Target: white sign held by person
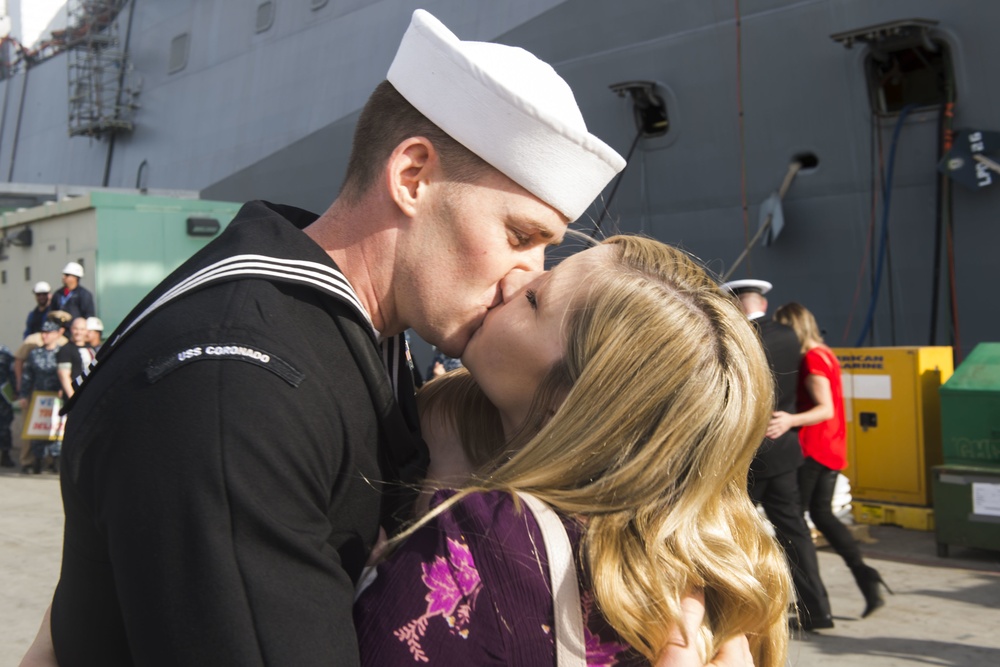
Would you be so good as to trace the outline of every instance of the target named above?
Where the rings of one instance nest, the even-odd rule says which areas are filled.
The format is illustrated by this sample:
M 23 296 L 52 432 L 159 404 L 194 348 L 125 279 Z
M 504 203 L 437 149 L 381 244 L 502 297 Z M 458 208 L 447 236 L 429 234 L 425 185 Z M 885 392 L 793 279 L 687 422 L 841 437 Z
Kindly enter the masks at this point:
M 23 440 L 50 440 L 54 441 L 63 439 L 66 417 L 59 414 L 63 404 L 63 400 L 57 392 L 37 391 L 32 393 L 31 401 L 25 414 L 22 435 Z

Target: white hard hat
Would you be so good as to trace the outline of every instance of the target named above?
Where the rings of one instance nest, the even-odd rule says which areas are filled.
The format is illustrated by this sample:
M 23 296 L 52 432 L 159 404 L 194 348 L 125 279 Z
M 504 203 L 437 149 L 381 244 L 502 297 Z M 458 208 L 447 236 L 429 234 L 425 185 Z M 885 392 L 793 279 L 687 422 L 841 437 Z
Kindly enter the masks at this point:
M 84 274 L 84 270 L 82 265 L 76 262 L 68 262 L 65 266 L 62 272 L 65 275 L 72 275 L 77 277 L 82 278 Z
M 99 331 L 103 332 L 104 326 L 102 320 L 97 317 L 92 316 L 87 318 L 86 322 L 87 322 L 86 326 L 88 330 L 95 331 Z
M 44 281 L 40 281 L 35 284 L 33 289 L 33 293 L 38 294 L 46 294 L 52 292 L 51 287 L 49 283 Z

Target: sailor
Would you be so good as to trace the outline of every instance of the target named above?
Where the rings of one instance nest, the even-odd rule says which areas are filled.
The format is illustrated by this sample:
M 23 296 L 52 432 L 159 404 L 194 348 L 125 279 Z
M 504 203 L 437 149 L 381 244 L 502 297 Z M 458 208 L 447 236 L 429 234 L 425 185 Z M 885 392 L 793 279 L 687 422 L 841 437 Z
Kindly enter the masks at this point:
M 246 204 L 224 233 L 156 287 L 108 338 L 70 405 L 63 457 L 62 487 L 66 517 L 62 570 L 51 612 L 52 639 L 60 665 L 350 665 L 358 662 L 351 612 L 355 584 L 382 524 L 390 527 L 407 518 L 402 490 L 419 480 L 427 455 L 418 435 L 403 333 L 409 327 L 450 356 L 459 356 L 489 309 L 503 302 L 507 275 L 542 269 L 545 247 L 558 241 L 625 163 L 621 156 L 587 131 L 570 89 L 552 68 L 525 51 L 501 45 L 460 41 L 427 12 L 416 11 L 385 81 L 377 87 L 360 116 L 346 178 L 338 199 L 321 215 L 259 201 Z
M 56 291 L 52 296 L 52 309 L 68 312 L 75 318 L 81 317 L 85 318 L 95 316 L 95 309 L 94 298 L 90 291 L 83 287 L 80 282 L 84 275 L 84 268 L 80 263 L 71 261 L 64 266 L 62 278 L 63 289 Z
M 794 624 L 806 630 L 833 628 L 833 623 L 827 593 L 820 577 L 818 561 L 810 532 L 803 515 L 798 484 L 798 470 L 804 461 L 796 430 L 791 430 L 774 440 L 764 440 L 751 463 L 748 484 L 749 492 L 754 502 L 762 505 L 790 564 L 797 598 L 798 616 Z M 776 381 L 775 410 L 795 413 L 799 368 L 801 360 L 800 344 L 794 331 L 789 327 L 774 321 L 767 314 L 768 302 L 765 296 L 773 287 L 769 281 L 754 279 L 741 279 L 724 283 L 721 287 L 735 296 L 744 312 L 757 330 Z

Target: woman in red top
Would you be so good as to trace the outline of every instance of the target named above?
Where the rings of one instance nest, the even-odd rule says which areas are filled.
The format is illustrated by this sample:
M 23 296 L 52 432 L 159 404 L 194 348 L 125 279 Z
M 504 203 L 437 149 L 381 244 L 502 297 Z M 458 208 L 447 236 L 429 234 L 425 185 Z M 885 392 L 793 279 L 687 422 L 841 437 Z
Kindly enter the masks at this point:
M 879 586 L 885 585 L 878 571 L 864 563 L 859 547 L 848 529 L 837 519 L 832 510 L 832 497 L 839 472 L 847 467 L 845 415 L 840 366 L 834 353 L 824 343 L 814 316 L 803 305 L 793 302 L 780 307 L 776 312 L 773 319 L 792 328 L 800 341 L 803 354 L 799 375 L 798 413 L 774 412 L 766 436 L 774 439 L 791 428 L 799 428 L 799 438 L 805 461 L 799 472 L 799 483 L 803 509 L 808 509 L 813 523 L 849 567 L 866 601 L 863 618 L 885 604 Z

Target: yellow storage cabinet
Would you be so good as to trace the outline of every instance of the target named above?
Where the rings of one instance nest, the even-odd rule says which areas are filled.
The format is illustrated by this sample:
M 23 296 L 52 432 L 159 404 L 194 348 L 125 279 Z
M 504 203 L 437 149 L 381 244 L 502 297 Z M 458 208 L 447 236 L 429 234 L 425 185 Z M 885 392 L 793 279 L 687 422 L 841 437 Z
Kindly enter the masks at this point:
M 931 468 L 942 463 L 940 404 L 939 388 L 953 373 L 952 347 L 883 347 L 879 348 L 838 348 L 834 350 L 842 367 L 848 442 L 848 468 L 844 472 L 850 481 L 855 500 L 923 506 L 931 506 Z

